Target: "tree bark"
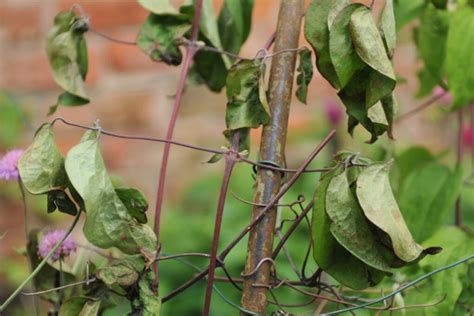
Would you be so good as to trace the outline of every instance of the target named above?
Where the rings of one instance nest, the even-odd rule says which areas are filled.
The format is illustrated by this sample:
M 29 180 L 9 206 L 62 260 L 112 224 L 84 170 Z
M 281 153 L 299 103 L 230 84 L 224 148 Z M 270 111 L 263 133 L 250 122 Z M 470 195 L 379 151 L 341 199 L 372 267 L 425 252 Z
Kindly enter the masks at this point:
M 304 0 L 281 0 L 275 43 L 274 52 L 293 49 L 295 50 L 278 54 L 272 59 L 268 91 L 268 97 L 271 113 L 271 119 L 269 124 L 263 127 L 259 156 L 261 161 L 281 166 L 285 166 L 285 148 L 293 82 L 302 17 L 304 12 Z M 270 284 L 270 275 L 271 261 L 265 261 L 256 269 L 260 262 L 267 257 L 271 259 L 276 219 L 276 207 L 269 211 L 259 224 L 250 232 L 245 270 L 244 286 L 242 300 L 242 304 L 245 309 L 264 315 L 266 309 L 268 288 L 254 285 Z M 267 204 L 280 189 L 282 178 L 282 173 L 260 168 L 257 173 L 255 199 L 255 204 Z M 253 218 L 259 215 L 263 208 L 255 206 L 253 210 Z

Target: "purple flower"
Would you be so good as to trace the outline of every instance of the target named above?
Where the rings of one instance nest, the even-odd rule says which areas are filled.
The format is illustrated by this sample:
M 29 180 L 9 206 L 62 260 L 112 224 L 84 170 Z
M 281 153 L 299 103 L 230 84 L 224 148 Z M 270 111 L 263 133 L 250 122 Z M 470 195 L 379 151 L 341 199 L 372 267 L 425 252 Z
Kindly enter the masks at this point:
M 442 87 L 438 86 L 436 86 L 433 91 L 433 96 L 438 97 L 440 97 L 439 102 L 443 104 L 450 105 L 452 104 L 452 96 L 450 92 L 445 90 Z
M 41 257 L 46 257 L 48 253 L 52 250 L 57 243 L 61 241 L 64 236 L 65 236 L 66 232 L 65 230 L 54 230 L 45 234 L 42 239 L 38 247 L 38 251 Z M 68 257 L 71 253 L 76 251 L 76 244 L 72 237 L 68 236 L 61 246 L 54 252 L 51 258 L 54 261 Z
M 343 114 L 343 110 L 340 105 L 340 104 L 333 100 L 334 99 L 330 99 L 325 102 L 324 108 L 326 116 L 330 123 L 334 126 L 338 125 L 342 118 Z
M 18 169 L 18 162 L 20 158 L 24 151 L 20 149 L 16 149 L 8 152 L 0 159 L 0 179 L 4 178 L 7 182 L 11 179 L 18 180 L 19 176 Z

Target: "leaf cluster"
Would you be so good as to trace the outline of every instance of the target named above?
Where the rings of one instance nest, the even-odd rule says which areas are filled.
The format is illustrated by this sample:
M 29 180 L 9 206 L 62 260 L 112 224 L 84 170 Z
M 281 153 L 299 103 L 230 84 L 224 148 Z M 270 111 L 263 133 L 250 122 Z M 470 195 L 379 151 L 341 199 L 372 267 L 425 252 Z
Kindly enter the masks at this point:
M 371 135 L 370 143 L 375 142 L 379 136 L 387 132 L 391 138 L 391 129 L 396 110 L 396 102 L 393 96 L 393 91 L 396 84 L 396 79 L 391 60 L 395 48 L 396 34 L 392 0 L 387 1 L 379 21 L 376 23 L 369 8 L 361 4 L 353 4 L 346 0 L 312 0 L 306 15 L 304 31 L 306 38 L 315 50 L 317 67 L 322 76 L 337 90 L 340 98 L 344 104 L 349 117 L 348 126 L 348 131 L 352 134 L 355 127 L 360 123 Z
M 314 198 L 312 229 L 312 236 L 314 243 L 314 257 L 319 267 L 333 277 L 340 283 L 351 288 L 360 290 L 380 283 L 384 276 L 392 273 L 393 269 L 417 262 L 427 254 L 434 254 L 439 250 L 435 248 L 423 249 L 413 238 L 396 201 L 389 182 L 389 171 L 391 163 L 379 163 L 344 152 L 337 155 L 336 163 L 331 170 L 322 175 L 320 184 L 316 191 Z

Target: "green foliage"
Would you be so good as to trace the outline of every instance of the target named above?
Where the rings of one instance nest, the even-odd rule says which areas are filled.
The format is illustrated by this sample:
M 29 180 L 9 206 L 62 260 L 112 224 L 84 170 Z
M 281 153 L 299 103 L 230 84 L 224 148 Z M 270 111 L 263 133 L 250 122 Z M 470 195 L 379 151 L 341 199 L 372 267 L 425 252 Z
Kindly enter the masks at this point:
M 130 215 L 134 218 L 140 223 L 143 224 L 147 223 L 147 219 L 146 212 L 148 208 L 148 202 L 145 196 L 140 190 L 132 188 L 116 188 L 115 192 L 118 196 L 127 209 Z
M 172 6 L 169 0 L 138 0 L 138 3 L 143 7 L 152 13 L 158 15 L 164 15 L 166 14 L 171 15 L 175 15 L 178 13 L 176 9 Z
M 406 220 L 407 224 L 415 239 L 421 242 L 428 238 L 441 227 L 448 215 L 453 209 L 456 199 L 460 194 L 462 182 L 462 171 L 459 167 L 453 172 L 438 162 L 434 161 L 412 171 L 405 179 L 405 184 L 399 195 L 400 204 L 403 215 Z
M 316 64 L 321 75 L 336 89 L 340 87 L 339 80 L 334 69 L 334 67 L 330 57 L 329 48 L 329 32 L 328 17 L 330 12 L 333 7 L 340 8 L 342 5 L 350 3 L 348 0 L 338 0 L 334 1 L 330 0 L 313 0 L 307 10 L 305 19 L 304 32 L 305 37 L 315 51 L 316 57 Z
M 434 306 L 423 308 L 423 315 L 452 315 L 458 300 L 464 288 L 467 289 L 463 284 L 467 276 L 468 265 L 464 264 L 452 269 L 441 272 L 432 277 L 423 283 L 415 290 L 406 293 L 405 304 L 418 304 L 421 302 L 435 302 L 444 298 L 442 302 Z M 446 226 L 441 229 L 434 235 L 422 244 L 428 247 L 434 245 L 442 246 L 443 250 L 440 254 L 435 257 L 427 258 L 418 264 L 420 269 L 414 275 L 420 275 L 444 266 L 457 260 L 462 258 L 465 254 L 474 253 L 474 241 L 458 228 Z M 406 315 L 420 315 L 418 310 L 407 310 Z M 460 313 L 456 315 L 468 315 Z
M 67 176 L 64 169 L 64 159 L 55 143 L 52 128 L 50 124 L 43 124 L 36 133 L 33 143 L 29 146 L 20 159 L 18 167 L 20 176 L 24 185 L 31 194 L 43 194 L 56 189 L 63 189 L 67 187 Z
M 305 36 L 317 53 L 317 66 L 320 73 L 330 82 L 332 86 L 339 90 L 338 94 L 346 107 L 349 116 L 348 129 L 351 134 L 356 126 L 360 123 L 372 136 L 370 142 L 375 142 L 379 136 L 388 131 L 391 138 L 391 128 L 395 111 L 395 103 L 392 93 L 395 87 L 396 79 L 390 59 L 393 55 L 396 40 L 395 31 L 395 23 L 392 2 L 389 1 L 383 11 L 379 28 L 377 26 L 368 7 L 360 4 L 348 4 L 344 1 L 314 0 L 311 4 L 306 15 L 305 26 Z
M 474 7 L 466 6 L 458 7 L 452 18 L 451 25 L 448 36 L 447 45 L 447 75 L 450 90 L 453 96 L 453 108 L 455 109 L 468 105 L 474 101 L 474 91 L 472 88 L 474 85 Z
M 421 15 L 423 11 L 428 3 L 428 0 L 394 0 L 394 14 L 396 23 L 396 29 L 397 31 L 401 30 L 403 26 L 404 26 Z
M 83 201 L 76 191 L 71 185 L 67 176 L 64 166 L 64 158 L 61 154 L 54 140 L 52 128 L 51 124 L 43 124 L 36 133 L 33 143 L 29 146 L 20 159 L 18 166 L 20 176 L 23 184 L 29 192 L 36 195 L 47 194 L 47 209 L 49 214 L 57 209 L 61 212 L 72 215 L 77 215 L 77 208 L 84 209 Z
M 247 60 L 242 60 L 231 67 L 227 76 L 226 87 L 227 98 L 226 121 L 227 130 L 224 132 L 230 143 L 232 132 L 238 130 L 247 132 L 251 128 L 256 128 L 269 122 L 270 114 L 270 110 L 267 103 L 264 89 L 264 85 L 261 84 L 262 78 L 265 74 L 265 64 L 259 60 L 255 61 Z M 245 137 L 241 136 L 240 144 L 244 144 Z M 247 146 L 240 149 L 249 150 Z
M 86 21 L 80 18 L 70 11 L 65 11 L 58 14 L 54 20 L 54 25 L 48 34 L 46 46 L 46 50 L 51 67 L 54 81 L 65 91 L 59 97 L 57 103 L 50 108 L 49 114 L 54 113 L 59 105 L 72 106 L 83 105 L 89 103 L 89 99 L 86 92 L 84 81 L 86 77 L 88 68 L 88 60 L 86 42 L 83 34 L 89 29 Z
M 308 86 L 312 79 L 313 75 L 313 67 L 311 55 L 313 55 L 309 49 L 305 48 L 299 52 L 299 64 L 297 68 L 298 76 L 297 74 L 296 82 L 297 86 L 296 95 L 299 101 L 306 104 L 307 102 Z M 260 91 L 264 91 L 262 88 Z
M 76 296 L 78 297 L 73 297 L 65 301 L 61 306 L 59 310 L 59 316 L 93 316 L 98 315 L 99 309 L 101 304 L 101 300 L 91 300 L 90 298 L 83 296 Z
M 213 7 L 212 1 L 208 0 L 204 0 L 202 13 L 199 28 L 199 40 L 203 42 L 208 46 L 233 53 L 238 54 L 242 45 L 248 37 L 251 26 L 251 15 L 254 3 L 254 0 L 225 0 L 219 15 L 216 19 Z M 198 51 L 194 57 L 194 64 L 193 69 L 203 83 L 204 82 L 212 91 L 219 92 L 225 86 L 228 70 L 232 64 L 232 60 L 228 56 L 216 54 L 212 52 Z
M 143 271 L 145 267 L 145 263 L 141 256 L 130 256 L 126 258 L 118 260 L 107 266 L 98 270 L 96 273 L 97 278 L 106 284 L 110 289 L 117 285 L 125 288 L 131 286 L 137 282 L 139 278 L 139 274 Z
M 446 45 L 449 27 L 449 15 L 448 11 L 436 9 L 433 5 L 428 5 L 420 19 L 420 25 L 417 34 L 417 44 L 420 56 L 424 63 L 427 72 L 437 84 L 444 86 L 445 84 L 443 81 L 446 72 L 445 67 Z
M 19 105 L 16 101 L 13 96 L 6 92 L 0 90 L 0 147 L 9 148 L 18 143 L 20 135 L 22 131 L 22 115 L 21 110 Z
M 390 164 L 374 163 L 366 159 L 361 159 L 348 153 L 341 153 L 336 156 L 336 164 L 332 170 L 322 175 L 321 183 L 316 190 L 314 201 L 312 229 L 312 235 L 314 246 L 313 254 L 318 266 L 342 284 L 355 289 L 363 289 L 377 284 L 382 281 L 383 276 L 392 272 L 392 268 L 397 268 L 418 261 L 428 253 L 434 253 L 429 250 L 424 251 L 422 247 L 416 243 L 407 227 L 393 195 L 389 182 L 388 174 Z M 362 167 L 353 167 L 353 163 L 362 164 Z
M 329 185 L 338 173 L 342 174 L 342 168 L 338 168 L 337 170 L 329 172 L 323 176 L 320 184 L 316 191 L 314 198 L 313 217 L 312 221 L 313 255 L 318 266 L 334 278 L 340 283 L 354 289 L 363 289 L 375 285 L 381 281 L 383 277 L 383 273 L 372 268 L 359 259 L 354 256 L 342 245 L 337 241 L 331 230 L 333 225 L 327 211 L 327 194 Z M 336 225 L 341 226 L 336 224 L 334 229 L 337 229 Z
M 179 65 L 182 60 L 182 54 L 179 48 L 180 42 L 184 35 L 191 27 L 193 15 L 193 11 L 191 7 L 183 6 L 179 13 L 170 14 L 168 11 L 163 11 L 159 14 L 155 13 L 151 13 L 141 28 L 137 38 L 137 45 L 142 51 L 149 55 L 153 61 L 162 61 L 170 65 Z
M 396 201 L 393 195 L 388 176 L 390 164 L 376 163 L 363 169 L 357 180 L 357 197 L 367 219 L 380 229 L 386 233 L 390 239 L 394 251 L 396 256 L 405 262 L 411 262 L 417 259 L 421 254 L 423 250 L 421 246 L 416 243 L 406 225 Z
M 84 234 L 91 243 L 101 248 L 115 247 L 128 254 L 137 254 L 143 252 L 154 252 L 156 248 L 156 237 L 150 227 L 139 223 L 130 215 L 126 207 L 118 196 L 106 171 L 99 147 L 98 140 L 85 138 L 82 142 L 75 146 L 68 152 L 65 163 L 66 170 L 72 184 L 84 201 L 87 212 L 87 218 L 84 225 Z
M 396 44 L 396 24 L 395 17 L 394 13 L 393 0 L 387 0 L 386 2 L 380 18 L 380 28 L 382 36 L 384 40 L 385 46 L 387 50 L 388 56 L 390 59 L 394 57 L 393 56 Z

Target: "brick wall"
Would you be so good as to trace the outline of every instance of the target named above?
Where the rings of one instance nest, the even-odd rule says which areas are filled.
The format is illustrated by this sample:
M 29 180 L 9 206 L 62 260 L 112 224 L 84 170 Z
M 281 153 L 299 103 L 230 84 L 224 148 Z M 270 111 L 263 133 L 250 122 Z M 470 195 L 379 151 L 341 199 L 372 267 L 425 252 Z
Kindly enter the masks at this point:
M 78 3 L 90 17 L 92 26 L 99 31 L 124 40 L 133 41 L 141 24 L 148 14 L 133 0 L 2 0 L 0 4 L 0 87 L 14 93 L 20 100 L 36 126 L 47 119 L 46 114 L 50 105 L 54 103 L 60 90 L 53 81 L 45 52 L 45 38 L 55 14 L 60 10 L 69 10 L 73 3 Z M 137 47 L 113 43 L 91 33 L 87 33 L 90 63 L 87 87 L 92 101 L 90 105 L 77 108 L 59 108 L 57 115 L 85 124 L 91 124 L 97 117 L 105 128 L 129 133 L 153 135 L 159 137 L 165 135 L 180 67 L 172 67 L 150 61 Z M 224 143 L 220 133 L 224 128 L 225 100 L 223 96 L 211 93 L 203 87 L 188 87 L 183 102 L 175 135 L 176 139 L 217 148 Z M 162 145 L 106 139 L 103 143 L 109 168 L 117 171 L 129 181 L 143 188 L 150 196 L 154 195 Z M 275 0 L 255 0 L 254 25 L 248 41 L 243 48 L 242 55 L 252 57 L 274 30 L 279 2 Z M 303 106 L 296 101 L 292 109 L 290 127 L 296 131 L 311 128 L 315 117 L 321 114 L 319 103 L 328 98 L 335 98 L 335 93 L 317 73 L 308 96 L 310 106 Z M 183 165 L 194 176 L 213 170 L 219 170 L 219 166 L 200 165 L 207 157 L 203 154 L 175 149 L 171 159 L 168 196 L 172 197 L 191 177 L 183 178 Z M 396 66 L 398 73 L 407 78 L 409 84 L 396 89 L 404 104 L 414 103 L 410 93 L 417 88 L 413 69 L 416 64 L 415 52 L 406 35 L 397 49 Z M 61 133 L 57 140 L 64 152 L 78 140 L 81 132 L 59 125 L 57 130 Z M 376 0 L 376 9 L 380 10 L 384 1 Z M 222 0 L 215 1 L 216 10 L 221 5 Z M 31 140 L 30 135 L 25 140 L 25 145 Z M 410 133 L 418 133 L 412 129 Z M 253 134 L 258 137 L 258 131 Z

